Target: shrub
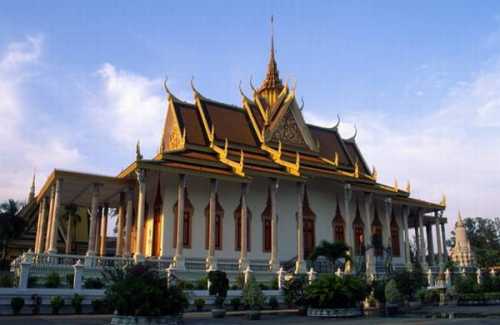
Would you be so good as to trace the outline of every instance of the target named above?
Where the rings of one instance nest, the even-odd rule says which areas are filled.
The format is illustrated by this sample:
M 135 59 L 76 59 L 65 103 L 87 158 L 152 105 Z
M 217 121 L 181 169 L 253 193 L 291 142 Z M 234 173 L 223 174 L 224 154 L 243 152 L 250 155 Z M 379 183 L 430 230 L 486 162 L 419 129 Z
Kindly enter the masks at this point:
M 271 309 L 275 309 L 278 308 L 279 304 L 277 298 L 273 296 L 269 298 L 268 305 L 269 305 Z
M 48 288 L 57 288 L 59 287 L 61 283 L 61 279 L 59 274 L 55 272 L 50 272 L 47 276 L 46 280 L 45 281 L 45 286 Z
M 106 312 L 108 308 L 107 309 L 106 301 L 102 299 L 95 299 L 91 301 L 91 302 L 93 313 L 97 314 L 101 314 Z
M 454 285 L 455 292 L 458 294 L 475 293 L 479 292 L 479 287 L 473 274 L 469 274 L 466 276 L 458 276 L 455 280 L 453 285 Z
M 194 299 L 194 304 L 196 308 L 197 311 L 202 311 L 204 306 L 205 306 L 205 300 L 202 298 L 198 298 Z
M 385 289 L 385 298 L 387 303 L 392 304 L 399 304 L 401 303 L 403 299 L 401 294 L 398 289 L 396 281 L 392 279 L 386 284 Z
M 40 306 L 42 302 L 42 298 L 36 294 L 34 294 L 31 296 L 32 304 L 32 314 L 38 314 L 40 310 Z
M 104 272 L 105 278 L 108 284 L 105 293 L 106 299 L 112 308 L 117 311 L 119 315 L 134 316 L 145 316 L 176 315 L 181 314 L 189 304 L 186 296 L 179 286 L 167 286 L 167 278 L 153 267 L 149 265 L 141 264 L 136 264 L 121 268 L 110 269 Z
M 243 289 L 242 294 L 243 302 L 249 309 L 254 310 L 260 310 L 265 302 L 265 297 L 262 292 L 262 291 L 256 281 L 252 279 L 247 283 Z
M 239 273 L 235 280 L 235 286 L 234 284 L 235 289 L 243 289 L 245 285 L 245 280 L 244 273 Z
M 196 281 L 196 282 L 194 286 L 196 290 L 207 290 L 208 286 L 208 278 L 209 277 L 205 276 Z
M 236 297 L 230 300 L 230 304 L 232 307 L 234 311 L 239 310 L 240 305 L 241 307 L 241 302 L 240 298 Z
M 95 278 L 88 278 L 84 280 L 84 282 L 83 287 L 86 289 L 100 289 L 104 288 L 104 283 L 102 279 L 97 277 Z
M 28 278 L 28 288 L 33 288 L 37 286 L 38 282 L 38 278 L 37 277 L 33 277 L 31 276 L 29 277 Z
M 335 275 L 330 274 L 318 278 L 305 289 L 305 300 L 307 305 L 316 308 L 348 308 L 355 307 L 361 301 L 365 299 L 368 294 L 368 288 L 362 279 L 354 276 L 346 276 L 342 278 Z
M 437 289 L 426 289 L 422 288 L 417 292 L 416 296 L 422 303 L 427 304 L 438 304 L 440 299 L 440 293 L 444 291 Z
M 274 290 L 278 290 L 279 289 L 279 285 L 278 281 L 279 281 L 277 276 L 275 276 L 270 282 L 270 289 Z
M 216 295 L 215 303 L 216 307 L 221 308 L 223 307 L 224 301 L 227 295 L 229 284 L 226 273 L 222 271 L 210 271 L 208 274 L 208 280 L 210 281 L 211 285 L 209 289 L 209 295 Z
M 74 294 L 74 295 L 71 300 L 71 304 L 76 314 L 80 314 L 82 310 L 82 308 L 83 296 L 82 296 L 78 294 Z
M 284 287 L 284 295 L 285 303 L 291 306 L 303 306 L 305 302 L 304 299 L 304 291 L 307 285 L 307 281 L 306 276 L 302 274 L 303 275 L 297 275 L 285 282 Z
M 58 314 L 60 310 L 64 305 L 64 299 L 60 296 L 55 296 L 51 299 L 50 303 L 52 310 L 52 314 Z
M 398 271 L 393 274 L 391 278 L 395 280 L 397 288 L 400 293 L 405 299 L 409 300 L 415 297 L 416 292 L 421 288 L 426 287 L 426 279 L 424 273 L 418 268 L 411 272 L 404 270 Z
M 73 288 L 74 280 L 74 273 L 68 273 L 69 274 L 66 274 L 65 278 L 66 280 L 66 284 L 69 288 Z
M 14 315 L 18 315 L 23 307 L 25 303 L 24 299 L 20 297 L 13 297 L 10 302 L 12 310 Z
M 259 283 L 259 288 L 262 290 L 269 290 L 269 286 L 264 283 Z
M 4 275 L 0 275 L 0 287 L 14 287 L 15 284 L 14 277 L 12 274 L 2 274 Z
M 381 303 L 385 303 L 385 287 L 386 283 L 385 280 L 376 280 L 372 282 L 373 297 L 374 297 L 377 301 Z

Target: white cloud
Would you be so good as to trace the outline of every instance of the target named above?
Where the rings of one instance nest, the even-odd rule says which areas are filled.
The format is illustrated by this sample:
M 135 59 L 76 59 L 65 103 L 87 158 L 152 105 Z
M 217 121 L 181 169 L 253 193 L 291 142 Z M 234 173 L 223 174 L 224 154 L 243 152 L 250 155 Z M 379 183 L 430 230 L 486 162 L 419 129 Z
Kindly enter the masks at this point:
M 0 158 L 0 165 L 2 169 L 0 176 L 0 201 L 9 198 L 22 199 L 26 198 L 30 183 L 32 171 L 36 167 L 40 179 L 48 175 L 55 166 L 62 167 L 78 165 L 81 157 L 77 149 L 69 147 L 57 132 L 57 128 L 47 131 L 45 125 L 37 125 L 35 116 L 39 113 L 36 108 L 27 105 L 23 99 L 26 89 L 26 83 L 29 79 L 30 73 L 34 68 L 28 66 L 38 63 L 42 51 L 43 41 L 41 37 L 27 37 L 25 40 L 8 45 L 6 51 L 0 55 L 0 116 L 2 116 L 2 128 L 0 128 L 0 147 L 2 151 Z M 37 129 L 41 137 L 32 137 L 27 134 L 27 129 Z
M 347 121 L 355 121 L 359 130 L 358 143 L 368 162 L 375 165 L 379 171 L 380 181 L 390 184 L 397 178 L 401 187 L 409 179 L 412 185 L 413 196 L 437 202 L 443 193 L 447 194 L 448 202 L 447 216 L 450 220 L 448 228 L 452 228 L 459 208 L 466 217 L 497 217 L 500 210 L 498 199 L 500 191 L 500 101 L 500 64 L 488 71 L 481 72 L 469 82 L 459 84 L 449 91 L 442 104 L 435 112 L 414 121 L 408 121 L 397 115 L 377 115 L 368 111 L 353 112 Z M 305 111 L 306 119 L 324 125 L 333 125 L 334 119 L 326 121 L 319 117 Z M 344 137 L 352 136 L 352 124 L 343 123 L 340 130 Z
M 149 79 L 143 76 L 125 71 L 116 69 L 113 65 L 106 63 L 98 71 L 103 87 L 102 95 L 98 98 L 92 113 L 101 127 L 111 134 L 115 141 L 127 148 L 133 148 L 137 140 L 141 141 L 142 148 L 145 152 L 147 157 L 152 155 L 158 150 L 166 109 L 166 101 L 161 88 L 162 82 L 158 79 Z

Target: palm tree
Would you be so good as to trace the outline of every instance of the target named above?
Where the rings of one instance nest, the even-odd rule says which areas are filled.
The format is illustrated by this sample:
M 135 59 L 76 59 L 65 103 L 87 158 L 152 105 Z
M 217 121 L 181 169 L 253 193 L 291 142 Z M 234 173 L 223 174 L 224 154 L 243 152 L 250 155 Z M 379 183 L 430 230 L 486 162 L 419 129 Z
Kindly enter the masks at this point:
M 25 227 L 25 220 L 19 217 L 18 213 L 21 209 L 21 203 L 11 199 L 8 200 L 0 205 L 0 239 L 1 259 L 1 263 L 3 266 L 6 262 L 7 254 L 7 249 L 9 242 L 13 239 L 17 237 L 24 231 Z
M 325 256 L 323 257 L 327 258 L 334 266 L 338 259 L 344 259 L 344 261 L 351 261 L 351 258 L 349 254 L 349 248 L 344 242 L 340 241 L 331 242 L 325 241 L 321 241 L 319 245 L 313 251 L 310 256 L 310 259 L 314 261 L 320 256 Z

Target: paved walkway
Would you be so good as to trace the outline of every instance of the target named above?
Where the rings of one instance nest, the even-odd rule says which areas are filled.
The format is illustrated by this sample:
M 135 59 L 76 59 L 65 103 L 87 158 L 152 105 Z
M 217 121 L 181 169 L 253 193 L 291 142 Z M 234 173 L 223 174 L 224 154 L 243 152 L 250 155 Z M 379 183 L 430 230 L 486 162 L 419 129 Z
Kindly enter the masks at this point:
M 223 319 L 213 319 L 209 312 L 199 313 L 189 313 L 185 314 L 184 321 L 185 325 L 228 325 L 251 324 L 265 325 L 296 324 L 321 324 L 326 325 L 330 324 L 341 325 L 353 324 L 366 325 L 398 324 L 419 325 L 458 324 L 483 324 L 487 325 L 500 324 L 500 306 L 491 306 L 457 307 L 450 306 L 446 307 L 425 307 L 410 315 L 394 318 L 374 317 L 370 317 L 350 319 L 326 319 L 302 317 L 291 314 L 291 311 L 280 311 L 278 316 L 275 311 L 265 311 L 260 321 L 247 321 L 243 312 L 228 312 L 228 316 Z M 0 325 L 36 325 L 40 324 L 55 325 L 98 325 L 109 324 L 112 315 L 39 315 L 37 316 L 0 316 Z M 439 313 L 453 313 L 456 315 L 462 315 L 463 318 L 447 319 L 439 319 L 425 318 L 425 316 Z

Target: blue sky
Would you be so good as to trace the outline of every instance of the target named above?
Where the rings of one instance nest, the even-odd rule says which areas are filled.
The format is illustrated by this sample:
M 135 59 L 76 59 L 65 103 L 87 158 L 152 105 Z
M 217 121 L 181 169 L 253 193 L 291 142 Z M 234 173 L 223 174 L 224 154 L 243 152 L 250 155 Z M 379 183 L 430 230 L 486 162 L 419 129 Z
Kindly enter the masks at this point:
M 304 98 L 306 120 L 325 125 L 334 124 L 337 112 L 342 118 L 342 134 L 351 136 L 355 123 L 359 130 L 358 141 L 369 163 L 376 166 L 382 181 L 392 184 L 395 177 L 402 186 L 410 179 L 415 196 L 436 201 L 446 192 L 449 204 L 448 215 L 453 221 L 459 208 L 465 216 L 498 216 L 500 187 L 500 4 L 496 1 L 319 1 L 255 1 L 247 2 L 223 1 L 198 2 L 180 1 L 147 1 L 143 2 L 101 1 L 71 2 L 10 1 L 0 3 L 0 111 L 6 126 L 0 132 L 0 164 L 4 172 L 0 177 L 0 199 L 25 197 L 33 168 L 37 169 L 38 187 L 54 167 L 115 174 L 134 158 L 134 143 L 140 137 L 147 156 L 152 155 L 158 146 L 166 107 L 161 81 L 168 74 L 170 87 L 182 98 L 191 100 L 189 82 L 194 75 L 197 88 L 208 97 L 236 104 L 241 102 L 237 86 L 241 80 L 249 95 L 248 81 L 252 75 L 257 84 L 264 75 L 268 58 L 270 33 L 269 16 L 274 13 L 278 65 L 283 79 L 296 80 L 298 96 Z

